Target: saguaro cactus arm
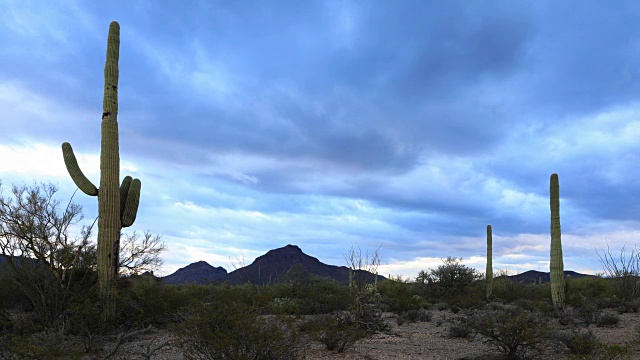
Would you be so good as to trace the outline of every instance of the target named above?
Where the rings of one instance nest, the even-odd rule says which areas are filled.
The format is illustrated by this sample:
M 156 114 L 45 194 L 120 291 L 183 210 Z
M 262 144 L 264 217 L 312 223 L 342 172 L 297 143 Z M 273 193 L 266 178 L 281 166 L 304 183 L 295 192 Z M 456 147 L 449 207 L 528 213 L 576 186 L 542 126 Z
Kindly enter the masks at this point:
M 78 188 L 86 194 L 92 196 L 98 196 L 98 190 L 94 184 L 84 175 L 78 164 L 72 148 L 68 142 L 64 142 L 62 145 L 63 156 L 66 167 L 72 179 Z
M 123 196 L 123 189 L 121 186 L 121 223 L 122 227 L 127 227 L 131 226 L 134 222 L 136 218 L 140 195 L 141 186 L 141 182 L 138 178 L 131 180 L 131 176 L 127 176 L 123 181 L 123 185 L 128 178 L 129 187 L 128 185 L 126 191 Z

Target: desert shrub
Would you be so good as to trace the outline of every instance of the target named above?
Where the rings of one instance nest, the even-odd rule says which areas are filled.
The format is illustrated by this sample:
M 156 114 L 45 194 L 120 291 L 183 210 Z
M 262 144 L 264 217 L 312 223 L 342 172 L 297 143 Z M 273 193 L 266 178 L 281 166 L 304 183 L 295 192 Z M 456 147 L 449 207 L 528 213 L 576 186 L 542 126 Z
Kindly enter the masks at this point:
M 0 333 L 3 333 L 11 330 L 13 326 L 12 320 L 7 310 L 1 309 L 0 310 Z
M 433 310 L 440 311 L 445 311 L 449 309 L 449 305 L 447 303 L 441 302 L 433 305 Z
M 567 299 L 569 299 L 575 296 L 580 296 L 592 299 L 603 299 L 612 297 L 615 293 L 613 283 L 608 279 L 598 276 L 586 276 L 588 277 L 576 278 L 571 278 L 570 280 L 571 284 L 568 290 Z
M 10 340 L 5 343 L 5 353 L 9 359 L 70 359 L 81 359 L 83 355 L 83 349 L 81 343 L 70 337 L 51 332 L 41 332 L 27 336 L 12 336 Z M 0 356 L 3 352 L 0 348 Z
M 483 307 L 486 303 L 485 296 L 486 298 L 486 293 L 478 293 L 473 296 L 464 296 L 464 295 L 456 297 L 451 298 L 450 302 L 451 304 L 451 310 L 455 312 L 461 310 L 471 310 Z
M 563 324 L 578 321 L 582 323 L 587 327 L 596 322 L 599 318 L 602 311 L 599 306 L 597 300 L 593 298 L 588 298 L 580 294 L 573 293 L 567 300 L 567 306 L 564 311 L 556 310 L 556 314 L 562 325 Z
M 299 286 L 293 294 L 289 295 L 292 298 L 298 299 L 297 305 L 299 309 L 299 314 L 324 314 L 339 311 L 346 310 L 353 301 L 348 286 L 341 284 L 333 279 L 310 276 L 307 283 L 303 286 Z M 274 298 L 279 297 L 287 297 L 287 295 L 278 294 L 274 294 Z
M 297 315 L 301 314 L 301 308 L 299 299 L 285 298 L 278 297 L 273 299 L 268 305 L 267 309 L 269 313 L 274 314 L 278 314 Z
M 518 307 L 510 306 L 506 306 L 493 310 L 484 310 L 467 318 L 467 324 L 471 330 L 475 333 L 483 336 L 486 342 L 493 346 L 508 359 L 525 359 L 534 355 L 546 347 L 550 328 L 548 321 L 538 314 L 526 311 Z
M 518 306 L 525 310 L 533 312 L 538 312 L 544 314 L 552 314 L 553 310 L 553 306 L 549 301 L 543 300 L 533 300 L 524 298 L 522 299 L 518 299 L 512 302 L 513 305 Z
M 456 338 L 467 338 L 472 334 L 472 330 L 469 326 L 464 319 L 457 319 L 449 324 L 447 331 L 449 336 Z
M 186 359 L 280 359 L 284 360 L 293 359 L 302 359 L 304 355 L 304 344 L 292 322 L 279 318 L 266 319 L 257 315 L 254 309 L 242 303 L 215 303 L 195 304 L 180 313 L 179 317 L 180 321 L 176 329 Z
M 596 323 L 598 327 L 615 327 L 619 324 L 620 320 L 620 316 L 616 314 L 607 312 L 607 313 L 602 314 L 599 318 Z
M 601 310 L 600 310 L 595 302 L 589 299 L 586 299 L 585 302 L 576 307 L 576 313 L 579 319 L 583 322 L 586 327 L 588 327 L 593 323 L 597 322 L 599 319 L 601 314 Z
M 381 295 L 381 302 L 388 306 L 388 310 L 397 314 L 411 310 L 416 310 L 422 308 L 423 300 L 421 296 L 417 295 L 413 289 L 416 284 L 414 284 L 388 279 L 378 284 L 377 288 Z
M 634 248 L 628 256 L 624 246 L 620 251 L 619 255 L 612 254 L 609 248 L 601 253 L 597 251 L 599 257 L 604 270 L 607 276 L 612 282 L 616 293 L 618 297 L 627 301 L 640 297 L 640 249 Z
M 627 313 L 637 313 L 640 309 L 640 300 L 634 299 L 636 300 L 624 301 L 619 307 L 618 305 L 617 310 L 620 314 Z
M 172 285 L 165 285 L 157 278 L 149 276 L 133 276 L 123 280 L 124 284 L 118 294 L 118 323 L 130 328 L 145 327 L 149 325 L 154 325 L 158 326 L 165 325 L 173 318 L 178 309 L 187 305 L 193 301 L 186 297 L 188 291 L 180 291 L 180 287 Z
M 354 302 L 350 310 L 351 314 L 353 314 L 355 320 L 360 326 L 363 329 L 370 333 L 381 331 L 386 331 L 389 329 L 389 325 L 382 319 L 381 297 L 375 286 L 368 284 L 362 291 L 358 291 L 354 296 Z
M 543 301 L 550 300 L 550 287 L 549 283 L 541 284 L 524 283 L 511 280 L 505 276 L 498 277 L 494 279 L 493 292 L 494 297 L 503 301 L 510 302 L 514 302 L 520 299 L 528 299 L 534 301 Z
M 428 311 L 421 309 L 417 310 L 409 310 L 405 312 L 404 312 L 399 316 L 404 318 L 408 321 L 412 323 L 417 322 L 428 322 L 432 320 L 433 314 L 431 311 Z
M 429 271 L 421 270 L 416 279 L 416 282 L 426 284 L 433 296 L 446 299 L 455 294 L 459 294 L 465 292 L 469 286 L 483 277 L 474 269 L 461 264 L 462 258 L 448 257 L 443 260 L 443 264 L 434 269 L 429 269 Z
M 553 338 L 559 341 L 567 347 L 571 354 L 586 355 L 592 354 L 599 346 L 599 342 L 595 335 L 591 330 L 578 332 L 574 330 L 572 331 L 562 331 L 554 334 Z
M 617 359 L 623 359 L 630 352 L 626 347 L 615 344 L 607 344 L 597 339 L 591 330 L 585 331 L 573 331 L 563 331 L 555 333 L 553 338 L 566 346 L 572 355 L 570 359 L 585 359 L 583 360 L 604 359 L 610 360 Z
M 366 337 L 368 334 L 366 330 L 362 329 L 353 316 L 346 312 L 341 312 L 334 314 L 329 314 L 317 315 L 312 319 L 306 322 L 303 326 L 311 333 L 313 338 L 323 344 L 327 350 L 341 352 L 352 346 L 356 342 L 361 339 Z
M 20 289 L 16 283 L 16 276 L 13 271 L 9 268 L 7 264 L 2 264 L 2 260 L 0 258 L 0 309 L 14 309 L 25 310 L 26 307 L 30 307 L 30 301 Z

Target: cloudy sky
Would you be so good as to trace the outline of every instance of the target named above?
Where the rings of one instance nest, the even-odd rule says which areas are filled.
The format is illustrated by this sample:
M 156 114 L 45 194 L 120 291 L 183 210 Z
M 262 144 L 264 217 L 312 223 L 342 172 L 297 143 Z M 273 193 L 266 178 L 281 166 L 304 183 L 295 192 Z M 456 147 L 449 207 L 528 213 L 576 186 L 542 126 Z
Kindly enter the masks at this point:
M 594 273 L 602 270 L 595 249 L 634 247 L 640 240 L 640 5 L 634 1 L 603 2 L 501 1 L 335 1 L 112 1 L 0 2 L 0 178 L 5 186 L 47 181 L 58 185 L 60 199 L 68 199 L 76 188 L 64 167 L 60 144 L 70 142 L 86 175 L 98 184 L 104 58 L 109 21 L 118 20 L 121 27 L 119 110 L 121 176 L 132 175 L 142 180 L 142 196 L 137 221 L 131 229 L 161 234 L 168 246 L 163 275 L 199 259 L 232 270 L 235 262 L 249 263 L 270 249 L 293 243 L 328 264 L 346 265 L 344 257 L 352 246 L 371 251 L 381 246 L 381 273 L 414 277 L 419 270 L 436 266 L 447 256 L 462 257 L 465 264 L 485 271 L 486 225 L 493 225 L 495 269 L 549 271 L 549 175 L 559 173 L 565 269 Z M 80 194 L 74 198 L 83 205 L 87 223 L 97 216 L 97 199 Z

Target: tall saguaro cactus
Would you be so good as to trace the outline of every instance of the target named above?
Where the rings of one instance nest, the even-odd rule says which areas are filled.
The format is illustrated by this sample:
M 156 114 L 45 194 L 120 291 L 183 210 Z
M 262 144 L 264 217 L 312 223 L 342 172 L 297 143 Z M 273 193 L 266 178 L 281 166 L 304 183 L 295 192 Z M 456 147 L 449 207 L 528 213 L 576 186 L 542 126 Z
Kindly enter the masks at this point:
M 551 233 L 550 258 L 550 275 L 552 300 L 554 308 L 564 308 L 565 303 L 564 282 L 564 271 L 561 238 L 560 215 L 560 207 L 559 182 L 558 175 L 554 173 L 550 178 L 550 201 L 551 223 L 550 229 Z
M 62 144 L 63 157 L 68 171 L 75 184 L 87 195 L 98 197 L 99 218 L 98 223 L 98 276 L 100 291 L 104 306 L 103 315 L 104 320 L 111 320 L 115 314 L 115 281 L 118 277 L 120 236 L 122 227 L 131 226 L 135 220 L 138 207 L 141 185 L 140 180 L 126 176 L 119 186 L 120 167 L 117 118 L 118 108 L 118 82 L 119 72 L 118 68 L 120 35 L 119 23 L 112 21 L 109 29 L 104 76 L 105 76 L 101 133 L 100 178 L 100 187 L 96 188 L 86 177 L 79 167 L 70 144 L 66 142 Z
M 487 236 L 487 256 L 486 271 L 485 275 L 486 279 L 486 300 L 489 301 L 492 295 L 493 278 L 492 259 L 492 229 L 491 225 L 487 225 L 487 230 L 486 228 Z

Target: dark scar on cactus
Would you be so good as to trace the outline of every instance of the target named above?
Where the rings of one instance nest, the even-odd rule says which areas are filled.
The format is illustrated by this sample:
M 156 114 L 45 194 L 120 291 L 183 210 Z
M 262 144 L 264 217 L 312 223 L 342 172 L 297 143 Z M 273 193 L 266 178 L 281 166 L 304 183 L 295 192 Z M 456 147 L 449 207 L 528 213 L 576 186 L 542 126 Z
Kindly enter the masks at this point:
M 104 112 L 102 116 L 102 120 L 103 119 L 111 114 L 109 113 L 111 112 Z

